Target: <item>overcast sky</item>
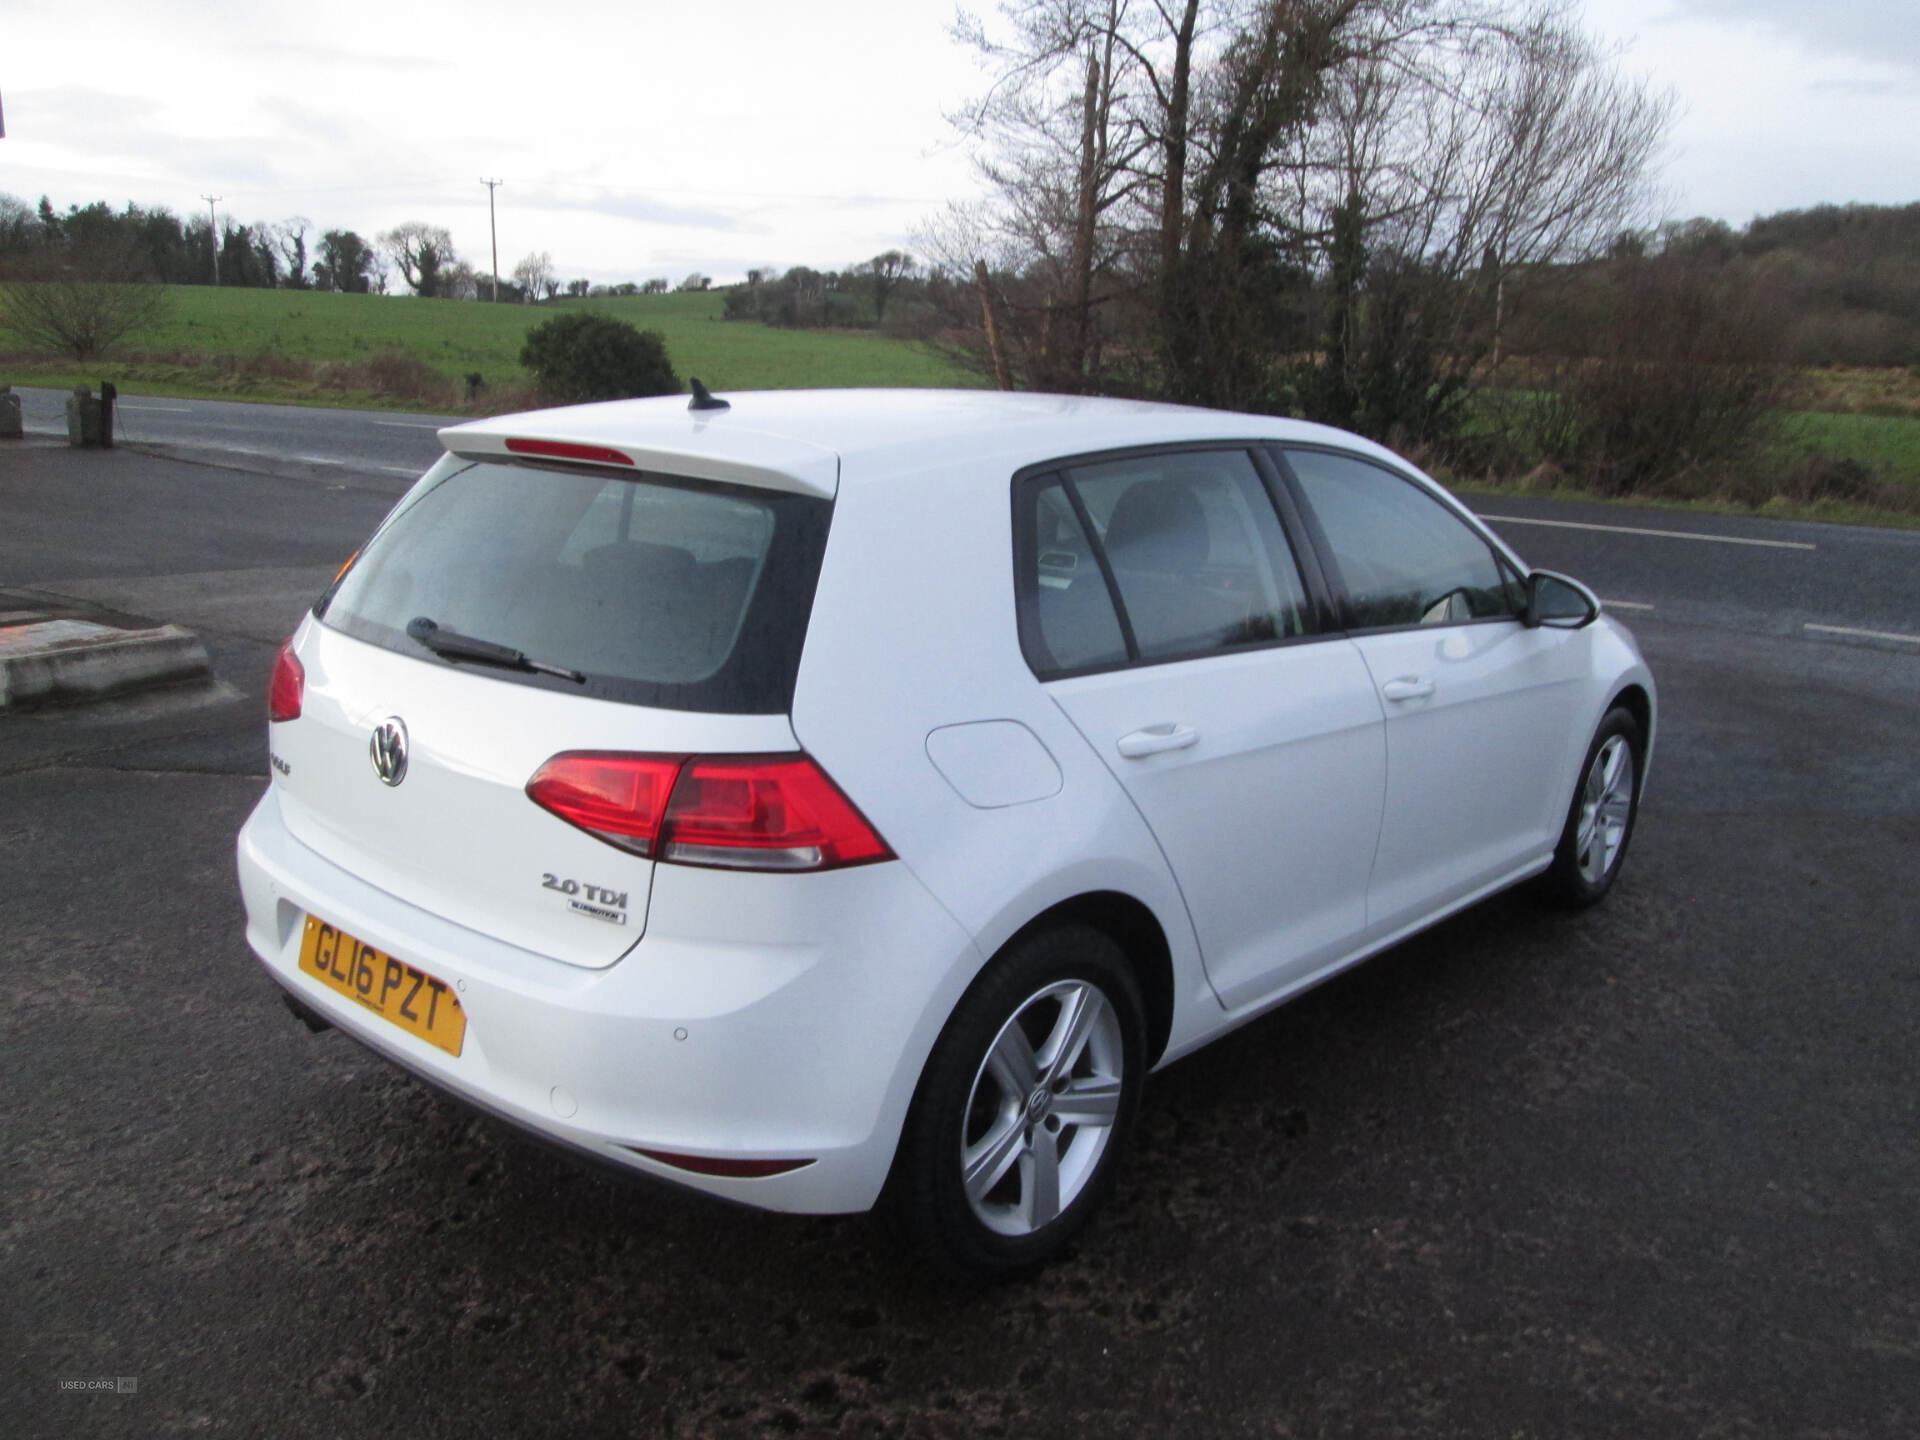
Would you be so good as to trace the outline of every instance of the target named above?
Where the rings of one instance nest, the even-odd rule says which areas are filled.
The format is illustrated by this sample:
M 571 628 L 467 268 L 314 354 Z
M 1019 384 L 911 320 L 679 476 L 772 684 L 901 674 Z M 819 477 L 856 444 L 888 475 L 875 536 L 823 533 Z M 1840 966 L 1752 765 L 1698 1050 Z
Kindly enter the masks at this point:
M 486 177 L 496 177 L 501 272 L 529 251 L 549 251 L 561 276 L 613 280 L 702 272 L 727 281 L 754 265 L 840 266 L 911 241 L 918 221 L 975 184 L 941 116 L 977 88 L 980 72 L 946 33 L 953 0 L 571 0 L 549 7 L 475 0 L 411 0 L 394 11 L 246 0 L 0 0 L 0 191 L 65 207 L 98 199 L 194 210 L 215 194 L 223 218 L 276 221 L 295 214 L 368 236 L 409 218 L 448 226 L 463 257 L 485 274 L 490 265 Z M 1920 0 L 1585 0 L 1588 28 L 1624 48 L 1621 65 L 1679 93 L 1683 109 L 1661 180 L 1665 214 L 1745 221 L 1760 213 L 1827 202 L 1920 202 Z

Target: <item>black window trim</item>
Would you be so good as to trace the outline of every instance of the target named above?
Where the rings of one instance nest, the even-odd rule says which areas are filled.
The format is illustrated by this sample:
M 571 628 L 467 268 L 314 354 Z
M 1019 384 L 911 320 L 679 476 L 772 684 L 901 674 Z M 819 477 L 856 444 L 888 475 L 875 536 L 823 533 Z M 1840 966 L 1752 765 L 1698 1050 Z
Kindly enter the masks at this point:
M 1370 465 L 1405 483 L 1462 522 L 1469 532 L 1486 546 L 1504 580 L 1525 592 L 1525 574 L 1507 550 L 1477 517 L 1443 489 L 1436 489 L 1403 469 L 1376 456 L 1334 444 L 1269 440 L 1264 447 L 1293 504 L 1325 575 L 1342 632 L 1355 637 L 1441 628 L 1417 621 L 1400 624 L 1363 627 L 1351 624 L 1354 617 L 1351 593 L 1341 573 L 1330 542 L 1285 454 L 1289 451 L 1315 452 Z M 1449 625 L 1525 624 L 1522 613 L 1455 620 Z
M 1275 486 L 1281 479 L 1280 468 L 1266 452 L 1272 437 L 1242 439 L 1220 438 L 1113 448 L 1065 456 L 1026 466 L 1015 472 L 1010 485 L 1017 640 L 1028 669 L 1043 683 L 1323 642 L 1345 634 L 1333 620 L 1339 613 L 1311 545 L 1289 524 L 1289 515 L 1298 516 L 1298 507 Z M 1299 635 L 1252 641 L 1175 655 L 1141 656 L 1129 617 L 1103 545 L 1069 472 L 1075 468 L 1162 455 L 1187 455 L 1208 452 L 1233 452 L 1247 456 L 1266 494 L 1309 601 L 1304 618 L 1310 629 Z M 1025 503 L 1032 491 L 1056 480 L 1066 494 L 1098 565 L 1128 653 L 1123 661 L 1064 668 L 1040 663 L 1046 652 L 1035 627 L 1035 597 L 1028 591 L 1028 581 L 1037 584 L 1037 546 L 1033 531 L 1033 505 Z
M 1128 661 L 1137 662 L 1140 657 L 1140 649 L 1135 631 L 1109 558 L 1090 514 L 1066 466 L 1062 466 L 1050 479 L 1057 482 L 1070 504 L 1088 547 L 1099 569 L 1113 609 Z M 1036 578 L 1038 573 L 1036 543 L 1034 557 Z
M 1290 475 L 1268 445 L 1254 449 L 1255 465 L 1278 513 L 1298 570 L 1314 610 L 1314 632 L 1322 637 L 1347 634 L 1346 617 L 1341 594 L 1322 563 L 1320 550 L 1314 542 L 1307 515 L 1290 482 Z

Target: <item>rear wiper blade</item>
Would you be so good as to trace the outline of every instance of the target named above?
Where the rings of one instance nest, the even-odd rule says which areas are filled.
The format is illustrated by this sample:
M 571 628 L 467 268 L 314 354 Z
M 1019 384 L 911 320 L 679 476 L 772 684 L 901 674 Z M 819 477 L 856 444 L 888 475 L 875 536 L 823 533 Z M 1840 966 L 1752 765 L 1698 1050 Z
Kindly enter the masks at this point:
M 587 677 L 579 671 L 528 658 L 522 651 L 482 639 L 463 635 L 440 626 L 429 617 L 419 616 L 406 625 L 406 633 L 414 640 L 435 653 L 449 659 L 471 661 L 501 668 L 552 675 L 583 684 Z

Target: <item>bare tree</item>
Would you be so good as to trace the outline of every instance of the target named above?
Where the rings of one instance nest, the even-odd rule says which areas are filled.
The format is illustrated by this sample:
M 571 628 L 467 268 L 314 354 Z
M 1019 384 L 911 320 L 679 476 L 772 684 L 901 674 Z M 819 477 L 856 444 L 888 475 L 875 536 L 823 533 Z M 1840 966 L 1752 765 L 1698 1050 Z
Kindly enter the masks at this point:
M 83 361 L 97 356 L 126 337 L 163 319 L 170 301 L 163 287 L 141 281 L 142 269 L 134 252 L 123 244 L 96 247 L 72 246 L 53 249 L 41 254 L 0 289 L 0 325 L 27 348 L 57 351 Z
M 1392 274 L 1440 278 L 1452 315 L 1425 304 L 1386 328 L 1458 338 L 1500 306 L 1508 276 L 1580 252 L 1629 208 L 1670 117 L 1670 104 L 1620 80 L 1572 25 L 1566 0 L 1003 0 L 996 25 L 963 15 L 955 34 L 982 56 L 994 78 L 985 96 L 956 120 L 977 146 L 993 198 L 972 212 L 948 212 L 927 239 L 947 274 L 967 276 L 984 259 L 1027 383 L 1105 387 L 1116 379 L 1100 349 L 1102 323 L 1124 329 L 1108 354 L 1158 369 L 1144 383 L 1177 399 L 1262 409 L 1285 405 L 1283 368 L 1289 352 L 1314 348 L 1313 295 L 1344 286 L 1346 326 L 1379 319 L 1364 301 Z
M 902 281 L 914 274 L 916 266 L 912 256 L 898 250 L 888 250 L 876 256 L 860 268 L 865 274 L 874 299 L 877 322 L 884 323 L 887 303 Z
M 442 294 L 442 274 L 458 262 L 449 232 L 445 228 L 432 226 L 416 221 L 410 221 L 380 235 L 378 242 L 381 249 L 399 270 L 406 283 L 419 297 L 430 298 Z
M 1315 225 L 1314 213 L 1357 203 L 1368 244 L 1417 257 L 1457 287 L 1459 304 L 1493 310 L 1492 335 L 1497 345 L 1505 284 L 1529 268 L 1596 256 L 1622 231 L 1644 218 L 1648 175 L 1671 122 L 1674 100 L 1619 78 L 1605 55 L 1568 23 L 1565 5 L 1547 0 L 1499 27 L 1448 37 L 1413 54 L 1353 67 L 1337 78 L 1319 137 L 1323 164 L 1302 163 L 1300 173 L 1321 178 L 1318 196 L 1310 184 L 1297 192 L 1302 227 Z
M 1158 9 L 1132 0 L 1009 0 L 1000 7 L 1001 26 L 992 28 L 978 15 L 962 11 L 952 33 L 997 74 L 984 95 L 949 119 L 979 147 L 975 162 L 999 201 L 983 210 L 951 212 L 927 237 L 946 269 L 964 275 L 984 261 L 990 273 L 1025 272 L 1026 283 L 1008 300 L 1030 382 L 1043 388 L 1080 390 L 1097 376 L 1095 310 L 1108 299 L 1125 233 L 1113 222 L 1146 182 L 1139 163 L 1151 144 L 1151 131 L 1140 122 L 1134 86 L 1145 68 L 1138 17 Z M 957 253 L 953 241 L 970 234 L 972 254 Z
M 550 299 L 557 291 L 558 283 L 551 256 L 547 251 L 529 254 L 519 261 L 512 272 L 514 283 L 522 290 L 524 297 L 529 303 L 542 299 Z
M 466 261 L 457 259 L 443 267 L 438 277 L 437 292 L 440 298 L 467 301 L 477 300 L 482 292 L 481 282 L 485 277 Z
M 312 285 L 307 272 L 308 257 L 306 236 L 313 222 L 306 217 L 295 215 L 270 228 L 286 267 L 286 284 L 288 288 L 307 289 Z

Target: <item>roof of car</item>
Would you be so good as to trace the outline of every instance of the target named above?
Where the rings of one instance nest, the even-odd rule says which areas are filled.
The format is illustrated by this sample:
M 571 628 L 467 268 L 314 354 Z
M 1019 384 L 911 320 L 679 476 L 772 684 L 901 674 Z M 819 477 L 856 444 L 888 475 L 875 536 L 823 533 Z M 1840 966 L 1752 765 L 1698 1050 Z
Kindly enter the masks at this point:
M 925 469 L 963 454 L 992 458 L 1011 469 L 1077 453 L 1187 440 L 1268 438 L 1332 442 L 1385 457 L 1388 453 L 1354 435 L 1305 422 L 1172 405 L 1102 398 L 980 390 L 852 389 L 724 393 L 729 408 L 695 411 L 684 396 L 616 401 L 496 417 L 441 430 L 439 436 L 450 451 L 464 455 L 505 455 L 509 439 L 607 447 L 631 457 L 635 465 L 831 496 L 843 478 Z

